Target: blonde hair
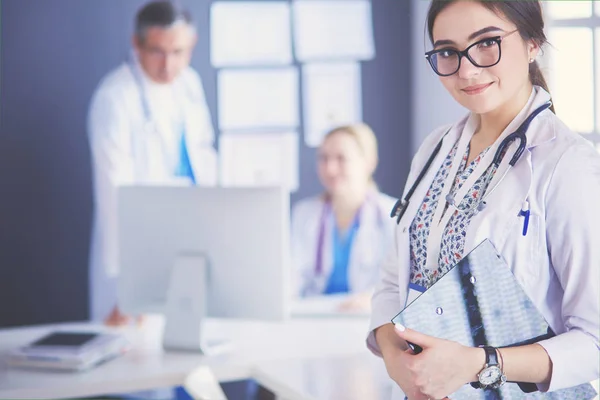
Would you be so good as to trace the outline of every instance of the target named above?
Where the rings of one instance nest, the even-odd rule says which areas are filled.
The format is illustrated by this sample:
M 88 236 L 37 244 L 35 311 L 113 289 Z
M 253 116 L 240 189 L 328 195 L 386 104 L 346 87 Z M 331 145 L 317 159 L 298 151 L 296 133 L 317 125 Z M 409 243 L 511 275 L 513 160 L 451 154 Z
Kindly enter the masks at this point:
M 371 128 L 365 123 L 356 123 L 335 127 L 324 135 L 323 139 L 323 143 L 330 137 L 337 134 L 344 133 L 349 135 L 354 138 L 366 159 L 372 169 L 370 182 L 375 185 L 372 174 L 373 176 L 379 160 L 378 151 L 378 142 L 375 134 Z
M 332 136 L 339 133 L 344 133 L 348 134 L 355 139 L 367 160 L 373 167 L 374 170 L 378 163 L 378 144 L 376 136 L 372 129 L 367 124 L 361 123 L 357 123 L 355 124 L 347 125 L 336 127 L 325 134 L 323 141 Z

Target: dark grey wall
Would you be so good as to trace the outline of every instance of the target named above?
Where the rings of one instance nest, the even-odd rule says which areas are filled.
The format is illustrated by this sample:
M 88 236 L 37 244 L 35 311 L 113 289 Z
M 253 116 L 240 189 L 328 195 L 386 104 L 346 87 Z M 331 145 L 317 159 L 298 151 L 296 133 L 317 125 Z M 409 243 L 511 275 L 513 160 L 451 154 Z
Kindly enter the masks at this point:
M 88 256 L 92 209 L 90 158 L 85 128 L 87 109 L 92 92 L 103 75 L 123 61 L 128 54 L 132 19 L 142 0 L 1 0 L 0 88 L 0 326 L 8 326 L 88 319 Z M 407 58 L 410 48 L 410 2 L 402 0 L 373 0 L 373 12 L 377 58 L 363 64 L 364 120 L 371 125 L 379 136 L 381 164 L 375 176 L 382 190 L 393 195 L 399 195 L 408 170 L 410 151 L 410 62 Z M 200 38 L 192 63 L 202 76 L 213 119 L 216 127 L 216 72 L 210 65 L 208 54 L 208 0 L 186 0 L 198 23 Z M 314 165 L 314 149 L 301 148 L 301 190 L 291 200 L 320 192 Z

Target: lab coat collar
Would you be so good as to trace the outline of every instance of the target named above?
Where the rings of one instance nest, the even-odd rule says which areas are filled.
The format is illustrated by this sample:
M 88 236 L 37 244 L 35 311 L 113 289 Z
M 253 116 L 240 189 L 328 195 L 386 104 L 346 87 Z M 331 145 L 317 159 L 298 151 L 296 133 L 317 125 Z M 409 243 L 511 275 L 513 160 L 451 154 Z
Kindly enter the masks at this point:
M 139 61 L 138 53 L 134 50 L 136 49 L 131 49 L 128 61 L 128 63 L 134 71 L 133 72 L 139 76 L 146 85 L 150 80 L 143 69 Z
M 552 100 L 550 94 L 540 86 L 534 86 L 526 104 L 513 120 L 509 124 L 501 134 L 497 140 L 500 141 L 510 134 L 517 130 L 518 128 L 535 109 Z M 552 140 L 556 137 L 553 126 L 550 122 L 551 110 L 546 110 L 535 118 L 531 123 L 526 133 L 527 141 L 527 150 Z M 480 118 L 477 114 L 471 113 L 467 115 L 465 124 L 458 123 L 459 126 L 464 126 L 465 131 L 475 132 L 479 126 Z
M 131 49 L 129 58 L 128 63 L 133 67 L 133 73 L 137 75 L 143 84 L 147 88 L 151 88 L 154 90 L 165 90 L 170 88 L 174 84 L 164 84 L 158 83 L 151 79 L 146 72 L 140 63 L 138 55 L 135 49 Z M 175 82 L 179 81 L 177 78 Z
M 552 111 L 547 109 L 536 117 L 532 121 L 526 133 L 527 141 L 527 149 L 531 149 L 537 146 L 553 140 L 556 138 L 555 126 L 552 122 Z M 549 93 L 540 86 L 534 86 L 530 99 L 527 104 L 519 115 L 520 116 L 519 121 L 517 126 L 521 124 L 532 112 L 541 106 L 551 101 L 551 97 Z

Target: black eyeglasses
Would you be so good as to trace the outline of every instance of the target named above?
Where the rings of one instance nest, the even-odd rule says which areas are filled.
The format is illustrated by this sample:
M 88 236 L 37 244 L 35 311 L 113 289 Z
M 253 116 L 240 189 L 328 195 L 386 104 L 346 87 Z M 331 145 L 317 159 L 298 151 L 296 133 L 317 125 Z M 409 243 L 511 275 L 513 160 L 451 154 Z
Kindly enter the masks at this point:
M 454 74 L 460 69 L 462 57 L 466 57 L 474 66 L 481 68 L 487 68 L 498 64 L 501 58 L 501 40 L 518 31 L 517 29 L 502 36 L 498 36 L 482 39 L 472 44 L 462 51 L 450 48 L 444 48 L 430 51 L 425 53 L 425 56 L 435 73 L 441 76 L 449 76 Z

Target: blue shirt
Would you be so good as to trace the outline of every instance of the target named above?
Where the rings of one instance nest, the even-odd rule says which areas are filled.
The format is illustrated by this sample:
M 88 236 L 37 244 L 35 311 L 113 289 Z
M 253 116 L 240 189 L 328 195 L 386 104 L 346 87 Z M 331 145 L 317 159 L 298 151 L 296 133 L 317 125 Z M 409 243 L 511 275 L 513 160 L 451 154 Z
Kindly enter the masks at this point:
M 175 171 L 175 175 L 179 177 L 185 177 L 189 178 L 192 183 L 195 184 L 195 178 L 194 174 L 189 157 L 186 140 L 185 130 L 183 130 L 180 141 L 179 152 L 179 162 L 177 166 Z
M 345 293 L 349 292 L 348 268 L 353 241 L 358 229 L 358 221 L 357 218 L 345 235 L 340 233 L 339 229 L 336 226 L 333 231 L 334 235 L 333 242 L 334 267 L 327 284 L 324 294 Z

